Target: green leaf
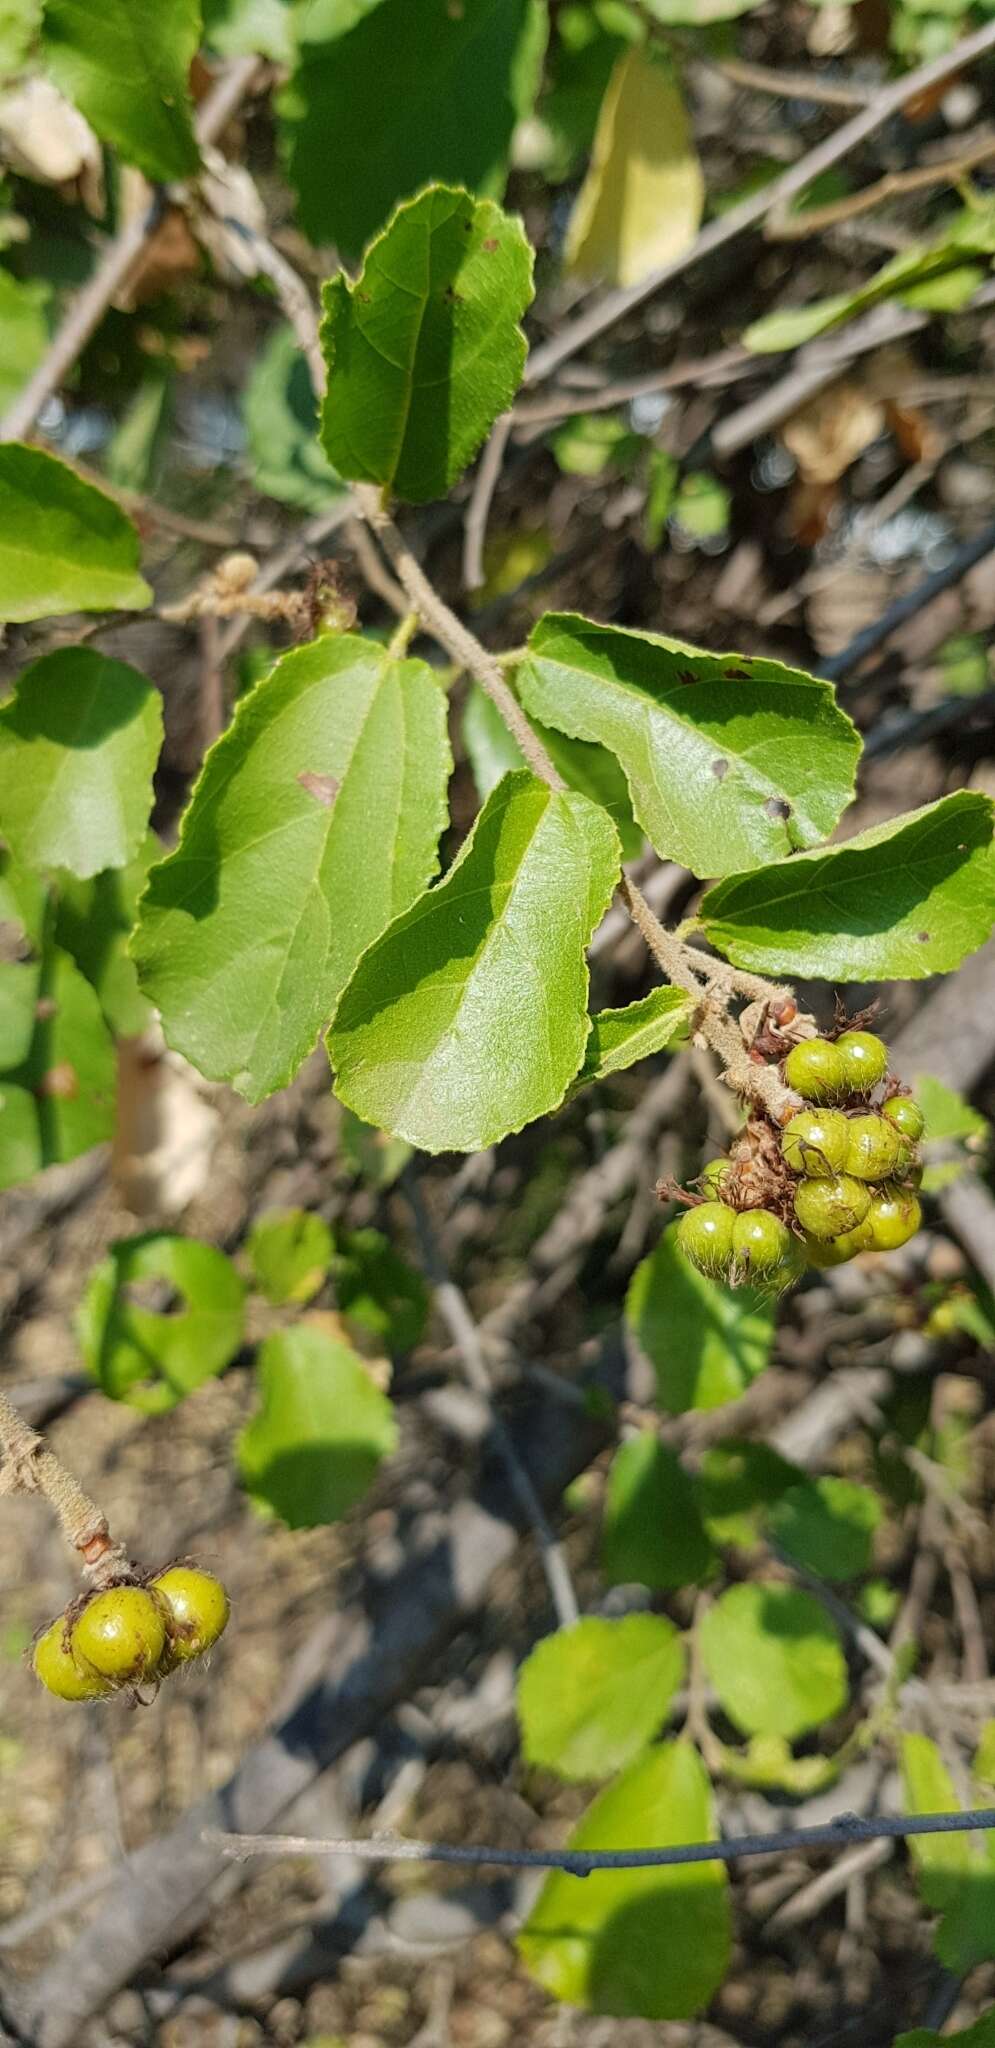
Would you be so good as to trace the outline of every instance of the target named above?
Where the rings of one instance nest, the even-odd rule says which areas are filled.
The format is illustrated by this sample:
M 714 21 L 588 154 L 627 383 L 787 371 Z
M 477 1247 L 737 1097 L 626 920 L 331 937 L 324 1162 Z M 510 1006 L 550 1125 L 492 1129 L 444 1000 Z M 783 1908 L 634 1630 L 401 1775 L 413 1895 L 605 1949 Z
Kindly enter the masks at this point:
M 990 1128 L 987 1119 L 970 1105 L 961 1094 L 931 1075 L 919 1074 L 915 1079 L 913 1092 L 924 1114 L 925 1124 L 923 1139 L 925 1143 L 986 1137 Z
M 115 1054 L 94 992 L 67 954 L 46 940 L 34 961 L 12 963 L 4 979 L 10 1065 L 0 1071 L 0 1189 L 28 1179 L 48 1165 L 66 1162 L 113 1136 L 116 1086 Z M 29 1007 L 31 1028 L 29 1043 L 25 1043 Z M 8 891 L 0 887 L 0 907 Z
M 323 1329 L 319 1319 L 305 1319 L 292 1328 L 269 1337 L 260 1348 L 256 1367 L 262 1404 L 239 1438 L 238 1456 L 243 1482 L 257 1504 L 292 1528 L 313 1527 L 340 1519 L 365 1493 L 382 1458 L 393 1452 L 398 1434 L 391 1403 L 375 1384 L 356 1351 Z
M 412 1148 L 404 1142 L 366 1123 L 342 1104 L 339 1137 L 340 1154 L 369 1189 L 382 1192 L 393 1185 L 412 1156 Z
M 560 183 L 574 173 L 590 152 L 600 110 L 616 58 L 623 53 L 628 43 L 644 39 L 646 26 L 632 7 L 615 5 L 610 9 L 574 6 L 560 9 L 554 17 L 553 35 L 545 69 L 544 86 L 538 116 L 528 123 L 525 133 L 530 150 L 523 163 L 523 130 L 516 139 L 516 161 L 523 168 L 540 170 L 548 183 Z
M 362 958 L 341 1000 L 328 1039 L 337 1093 L 357 1114 L 426 1151 L 476 1151 L 558 1107 L 581 1062 L 588 1033 L 586 946 L 615 885 L 621 859 L 617 836 L 606 814 L 573 791 L 555 792 L 526 772 L 506 776 L 487 800 L 447 877 L 396 920 Z
M 824 838 L 851 797 L 860 741 L 850 721 L 836 706 L 831 686 L 772 660 L 702 653 L 660 636 L 597 625 L 580 616 L 549 614 L 534 627 L 517 679 L 526 711 L 574 736 L 603 744 L 617 756 L 627 776 L 634 813 L 659 853 L 704 876 L 726 873 L 736 866 L 756 866 Z
M 364 1228 L 347 1233 L 341 1240 L 341 1252 L 333 1264 L 336 1301 L 343 1314 L 375 1338 L 391 1355 L 413 1349 L 424 1333 L 430 1305 L 429 1291 L 418 1272 L 394 1250 L 386 1236 L 373 1228 Z
M 677 72 L 660 52 L 637 44 L 618 57 L 601 103 L 589 169 L 573 206 L 564 243 L 564 267 L 577 276 L 623 286 L 635 285 L 656 268 L 680 257 L 693 241 L 701 221 L 705 195 L 704 179 Z
M 929 2028 L 918 2028 L 897 2036 L 892 2048 L 995 2048 L 995 2010 L 990 2010 L 971 2026 L 952 2033 L 941 2033 Z
M 528 1972 L 555 1998 L 598 2013 L 655 2020 L 687 2018 L 707 2004 L 723 1977 L 729 1961 L 731 1937 L 727 1874 L 722 1866 L 714 1863 L 590 1874 L 582 1879 L 559 1872 L 550 1873 L 517 1942 Z M 685 1741 L 657 1746 L 633 1763 L 595 1799 L 569 1838 L 568 1848 L 593 1850 L 664 1846 L 712 1839 L 716 1833 L 711 1787 L 698 1754 Z
M 656 20 L 665 25 L 701 27 L 735 18 L 757 9 L 763 0 L 642 0 L 648 12 Z
M 602 1565 L 606 1578 L 614 1584 L 642 1583 L 656 1590 L 670 1590 L 705 1580 L 716 1562 L 714 1549 L 702 1526 L 693 1485 L 674 1452 L 649 1431 L 643 1431 L 622 1445 L 613 1458 L 606 1494 L 602 1546 Z
M 798 1469 L 765 1444 L 730 1439 L 705 1451 L 695 1483 L 698 1508 L 705 1530 L 716 1544 L 733 1544 L 748 1551 L 756 1546 L 766 1510 L 803 1476 Z
M 164 365 L 158 365 L 142 378 L 122 415 L 106 448 L 104 463 L 107 479 L 120 490 L 142 492 L 148 489 L 168 445 L 173 425 L 173 372 Z
M 629 470 L 644 444 L 642 437 L 631 430 L 620 415 L 602 412 L 574 415 L 551 433 L 550 444 L 557 464 L 563 473 L 590 477 L 600 475 L 609 467 Z
M 97 134 L 155 182 L 191 177 L 198 169 L 199 153 L 193 131 L 188 76 L 201 37 L 199 0 L 173 0 L 165 7 L 153 0 L 45 0 L 43 43 L 47 65 L 61 91 L 78 106 Z
M 392 659 L 387 650 L 357 636 L 326 636 L 287 655 L 238 704 L 234 721 L 207 758 L 182 825 L 178 848 L 150 874 L 133 948 L 142 986 L 161 1011 L 166 1038 L 207 1076 L 226 1079 L 254 1102 L 288 1082 L 313 1047 L 363 949 L 416 898 L 436 866 L 450 764 L 444 695 L 427 664 Z
M 92 1270 L 76 1319 L 76 1334 L 84 1360 L 106 1395 L 149 1413 L 167 1412 L 202 1383 L 222 1372 L 238 1351 L 243 1337 L 244 1287 L 231 1262 L 213 1246 L 181 1235 L 153 1232 L 113 1243 L 107 1256 Z M 173 1306 L 152 1307 L 145 1304 L 156 1299 Z
M 683 992 L 665 985 L 653 989 L 644 997 L 622 1008 L 603 1010 L 593 1016 L 583 1064 L 574 1084 L 575 1089 L 606 1078 L 669 1046 L 686 1043 L 693 1005 Z
M 325 453 L 341 476 L 377 483 L 414 503 L 443 497 L 473 457 L 497 415 L 512 402 L 525 363 L 526 343 L 519 321 L 533 295 L 531 250 L 520 224 L 489 200 L 475 201 L 465 192 L 435 185 L 400 207 L 366 253 L 362 273 L 354 285 L 342 273 L 324 286 L 321 340 L 330 378 L 321 421 Z
M 146 832 L 153 799 L 152 778 L 162 740 L 161 698 L 150 682 L 135 669 L 84 647 L 57 649 L 20 672 L 13 697 L 0 710 L 0 829 L 17 859 L 32 867 L 63 867 L 84 880 L 105 869 L 123 867 L 134 856 Z
M 836 1628 L 819 1602 L 812 1595 L 780 1584 L 752 1582 L 731 1587 L 706 1611 L 701 1628 L 701 1650 L 705 1669 L 727 1718 L 745 1735 L 774 1734 L 793 1740 L 841 1712 L 848 1697 L 846 1662 Z
M 768 1362 L 774 1329 L 774 1310 L 769 1300 L 753 1289 L 727 1287 L 697 1272 L 678 1250 L 672 1227 L 665 1231 L 654 1252 L 637 1267 L 628 1291 L 625 1314 L 629 1334 L 654 1367 L 659 1404 L 672 1414 L 720 1406 L 739 1397 Z
M 267 57 L 276 64 L 287 65 L 293 62 L 296 46 L 295 21 L 295 0 L 204 0 L 204 28 L 206 41 L 222 55 L 229 58 L 257 54 Z
M 21 68 L 29 52 L 40 24 L 42 0 L 0 0 L 0 79 L 5 79 Z
M 460 0 L 460 7 L 411 5 L 411 0 L 382 0 L 332 40 L 308 42 L 281 107 L 290 142 L 290 174 L 299 194 L 301 223 L 312 242 L 335 242 L 348 262 L 355 259 L 397 204 L 430 180 L 443 180 L 495 198 L 503 192 L 509 146 L 516 122 L 531 109 L 539 79 L 547 28 L 545 0 Z M 304 10 L 304 34 L 317 38 L 319 23 L 309 24 Z M 335 138 L 334 163 L 328 156 L 329 136 Z M 389 92 L 391 79 L 404 88 Z
M 644 835 L 634 820 L 625 777 L 615 757 L 603 747 L 567 737 L 530 719 L 529 724 L 542 742 L 566 784 L 607 809 L 618 831 L 624 860 L 636 859 L 644 849 Z M 506 771 L 525 767 L 524 757 L 494 704 L 478 685 L 472 684 L 465 701 L 462 730 L 479 797 L 483 802 Z
M 828 1581 L 844 1581 L 858 1577 L 870 1566 L 874 1533 L 883 1518 L 880 1500 L 870 1488 L 838 1477 L 804 1480 L 782 1493 L 768 1521 L 770 1538 L 796 1563 Z
M 980 793 L 962 791 L 921 809 L 889 820 L 839 845 L 798 855 L 756 873 L 733 875 L 706 893 L 700 908 L 700 922 L 711 943 L 737 966 L 760 972 L 842 981 L 923 978 L 951 970 L 989 937 L 995 917 L 995 860 L 992 853 L 992 802 Z
M 290 325 L 280 325 L 269 336 L 255 362 L 245 391 L 244 412 L 249 454 L 254 467 L 254 486 L 259 492 L 311 512 L 320 513 L 343 497 L 347 488 L 328 463 L 317 436 L 317 410 L 308 365 Z
M 0 269 L 0 410 L 5 411 L 42 360 L 48 343 L 48 323 L 45 310 L 51 296 L 49 286 L 44 282 L 15 280 L 6 270 Z M 5 21 L 3 0 L 0 0 L 0 77 L 4 70 Z
M 675 503 L 678 489 L 679 467 L 676 458 L 667 451 L 658 447 L 652 447 L 649 454 L 648 473 L 648 486 L 644 519 L 644 536 L 646 545 L 653 550 L 659 546 Z
M 146 883 L 149 865 L 162 851 L 159 840 L 150 831 L 136 856 L 124 868 L 109 870 L 85 882 L 67 874 L 58 877 L 55 919 L 55 941 L 69 954 L 96 991 L 106 1021 L 115 1037 L 134 1037 L 145 1031 L 153 1012 L 139 989 L 136 969 L 126 947 L 134 926 L 138 899 Z
M 995 252 L 995 207 L 984 205 L 965 208 L 947 222 L 943 234 L 930 243 L 916 244 L 896 255 L 857 290 L 828 297 L 809 306 L 783 309 L 750 324 L 741 338 L 746 347 L 760 353 L 792 349 L 848 321 L 882 301 L 894 298 L 902 303 L 940 310 L 956 309 L 969 298 L 984 274 L 980 269 L 966 265 L 964 259 L 974 254 L 989 257 Z
M 333 1254 L 333 1239 L 328 1224 L 318 1215 L 296 1208 L 264 1212 L 253 1225 L 246 1248 L 254 1283 L 272 1305 L 305 1304 L 318 1292 L 327 1277 Z
M 21 622 L 70 612 L 144 608 L 151 601 L 152 592 L 138 573 L 139 541 L 135 527 L 110 499 L 51 455 L 25 445 L 9 443 L 0 447 L 0 620 Z
M 661 1616 L 634 1614 L 617 1620 L 588 1617 L 541 1640 L 521 1667 L 516 1699 L 522 1730 L 522 1751 L 526 1762 L 552 1770 L 564 1779 L 582 1780 L 603 1777 L 631 1762 L 655 1736 L 684 1677 L 685 1653 L 673 1623 Z
M 908 1849 L 919 1876 L 920 1890 L 928 1906 L 944 1915 L 934 1937 L 935 1950 L 946 1967 L 960 1977 L 979 1962 L 995 1957 L 995 1873 L 989 1856 L 977 1852 L 967 1831 L 948 1835 L 909 1837 Z M 922 1734 L 906 1733 L 901 1736 L 900 1759 L 905 1809 L 917 1814 L 959 1811 L 962 1806 L 936 1744 Z

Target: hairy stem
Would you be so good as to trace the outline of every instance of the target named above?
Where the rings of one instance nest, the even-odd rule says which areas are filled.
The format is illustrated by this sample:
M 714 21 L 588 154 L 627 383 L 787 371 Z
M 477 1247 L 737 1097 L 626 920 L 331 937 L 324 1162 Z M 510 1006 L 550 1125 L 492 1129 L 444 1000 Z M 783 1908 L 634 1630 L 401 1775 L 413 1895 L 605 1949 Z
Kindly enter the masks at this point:
M 0 1391 L 0 1448 L 4 1457 L 0 1470 L 0 1492 L 40 1492 L 54 1510 L 66 1539 L 76 1551 L 86 1574 L 97 1586 L 130 1569 L 125 1547 L 113 1540 L 106 1517 L 48 1447 L 43 1437 L 24 1420 L 5 1394 Z

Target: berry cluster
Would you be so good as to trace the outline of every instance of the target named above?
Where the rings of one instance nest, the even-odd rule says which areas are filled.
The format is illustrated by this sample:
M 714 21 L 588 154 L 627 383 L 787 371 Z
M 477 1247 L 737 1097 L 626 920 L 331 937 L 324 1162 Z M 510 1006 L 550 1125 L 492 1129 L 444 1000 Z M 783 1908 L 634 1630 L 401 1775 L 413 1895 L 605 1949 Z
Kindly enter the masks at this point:
M 676 1226 L 682 1251 L 700 1271 L 735 1284 L 750 1282 L 781 1290 L 797 1279 L 807 1263 L 821 1268 L 841 1264 L 865 1250 L 892 1251 L 907 1242 L 921 1226 L 921 1210 L 916 1191 L 922 1176 L 916 1148 L 925 1124 L 920 1106 L 888 1079 L 888 1051 L 881 1038 L 865 1030 L 847 1030 L 835 1038 L 809 1038 L 792 1046 L 782 1062 L 785 1084 L 811 1106 L 792 1115 L 781 1132 L 761 1118 L 753 1118 L 728 1159 L 712 1160 L 701 1178 L 705 1199 L 694 1198 Z
M 180 1665 L 207 1652 L 219 1638 L 229 1619 L 229 1600 L 223 1585 L 212 1575 L 189 1565 L 173 1565 L 145 1583 L 124 1582 L 95 1593 L 56 1618 L 35 1642 L 32 1667 L 42 1684 L 59 1698 L 76 1702 L 103 1699 L 121 1690 L 147 1684 L 155 1686 Z

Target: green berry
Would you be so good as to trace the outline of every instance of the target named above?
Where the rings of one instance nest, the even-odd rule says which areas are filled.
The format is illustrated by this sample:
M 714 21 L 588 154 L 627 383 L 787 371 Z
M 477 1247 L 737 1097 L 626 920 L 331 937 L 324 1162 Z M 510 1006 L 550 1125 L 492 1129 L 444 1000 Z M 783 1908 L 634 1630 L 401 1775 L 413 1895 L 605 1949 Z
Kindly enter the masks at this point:
M 702 1272 L 712 1277 L 724 1275 L 732 1253 L 734 1214 L 723 1202 L 709 1201 L 687 1210 L 679 1219 L 676 1227 L 678 1243 L 689 1260 Z
M 141 1587 L 125 1585 L 99 1592 L 86 1606 L 74 1626 L 71 1640 L 74 1657 L 88 1670 L 121 1683 L 138 1683 L 155 1675 L 162 1659 L 166 1642 L 165 1603 Z
M 832 1268 L 848 1262 L 861 1252 L 873 1248 L 866 1217 L 863 1222 L 853 1229 L 827 1241 L 821 1241 L 813 1237 L 805 1238 L 805 1253 L 810 1264 L 818 1268 Z
M 922 1136 L 925 1126 L 925 1117 L 918 1103 L 909 1097 L 895 1096 L 882 1104 L 880 1113 L 894 1126 L 901 1136 L 914 1145 Z
M 153 1583 L 155 1590 L 167 1604 L 167 1659 L 171 1665 L 202 1656 L 218 1640 L 229 1620 L 230 1604 L 224 1586 L 211 1574 L 193 1567 L 173 1566 L 157 1576 Z
M 885 1251 L 898 1249 L 911 1239 L 921 1226 L 922 1216 L 921 1207 L 915 1193 L 891 1182 L 872 1201 L 868 1212 L 867 1223 L 875 1250 Z
M 848 1140 L 845 1169 L 847 1173 L 866 1181 L 882 1182 L 892 1174 L 899 1163 L 902 1153 L 902 1141 L 899 1133 L 878 1114 L 870 1113 L 848 1120 Z
M 844 1090 L 844 1062 L 835 1045 L 824 1039 L 816 1038 L 802 1041 L 791 1048 L 784 1061 L 784 1074 L 787 1085 L 807 1100 L 819 1103 L 834 1101 Z
M 740 1213 L 734 1217 L 732 1241 L 733 1258 L 737 1266 L 747 1274 L 763 1279 L 772 1278 L 790 1256 L 793 1243 L 792 1233 L 772 1212 L 760 1209 Z
M 787 1164 L 794 1172 L 814 1178 L 829 1178 L 843 1170 L 846 1160 L 849 1137 L 848 1121 L 840 1111 L 805 1110 L 793 1116 L 785 1128 L 782 1139 L 782 1153 Z
M 886 1075 L 888 1066 L 888 1051 L 883 1041 L 873 1033 L 859 1031 L 843 1033 L 834 1043 L 843 1065 L 843 1080 L 846 1093 L 865 1094 L 874 1088 Z
M 59 1615 L 35 1644 L 32 1661 L 35 1674 L 43 1685 L 56 1697 L 73 1702 L 87 1701 L 108 1697 L 114 1689 L 107 1679 L 80 1669 L 71 1653 L 64 1648 L 64 1617 Z
M 701 1186 L 710 1196 L 717 1196 L 721 1187 L 731 1168 L 731 1160 L 720 1156 L 713 1159 L 706 1164 L 700 1177 Z
M 859 1179 L 843 1174 L 830 1179 L 803 1178 L 796 1191 L 794 1206 L 798 1222 L 807 1235 L 823 1241 L 837 1238 L 856 1229 L 867 1215 L 871 1199 L 869 1189 Z

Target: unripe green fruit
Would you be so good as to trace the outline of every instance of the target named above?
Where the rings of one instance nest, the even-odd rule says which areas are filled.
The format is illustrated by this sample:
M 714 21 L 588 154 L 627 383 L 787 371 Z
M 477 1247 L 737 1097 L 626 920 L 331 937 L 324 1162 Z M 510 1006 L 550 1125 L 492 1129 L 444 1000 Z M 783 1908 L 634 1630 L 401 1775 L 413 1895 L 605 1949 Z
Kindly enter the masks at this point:
M 895 1096 L 882 1104 L 880 1114 L 887 1119 L 905 1139 L 914 1145 L 921 1138 L 925 1127 L 925 1117 L 918 1103 L 910 1097 Z
M 843 1174 L 830 1179 L 803 1179 L 795 1192 L 795 1212 L 802 1229 L 810 1236 L 823 1241 L 837 1238 L 856 1229 L 868 1213 L 871 1199 L 869 1189 L 856 1178 Z
M 813 1237 L 806 1238 L 805 1251 L 810 1264 L 821 1269 L 832 1268 L 848 1262 L 861 1252 L 872 1248 L 872 1241 L 866 1218 L 853 1229 L 827 1241 L 821 1241 Z
M 156 1674 L 166 1645 L 165 1604 L 141 1587 L 125 1585 L 97 1593 L 84 1609 L 72 1630 L 72 1650 L 77 1661 L 90 1671 L 120 1683 L 138 1683 Z
M 802 1041 L 791 1048 L 784 1061 L 784 1074 L 787 1085 L 807 1100 L 823 1104 L 834 1100 L 844 1091 L 844 1063 L 835 1045 L 824 1039 L 816 1038 Z
M 921 1206 L 915 1194 L 891 1182 L 872 1200 L 867 1218 L 874 1249 L 884 1251 L 898 1249 L 911 1239 L 921 1226 L 922 1216 Z
M 894 1171 L 902 1155 L 902 1141 L 898 1132 L 878 1114 L 871 1113 L 849 1119 L 847 1152 L 845 1163 L 846 1172 L 862 1180 L 878 1182 L 885 1181 Z
M 773 1278 L 790 1258 L 794 1241 L 791 1232 L 772 1212 L 759 1209 L 740 1213 L 734 1217 L 732 1244 L 734 1262 L 746 1273 L 765 1280 Z
M 873 1033 L 860 1031 L 843 1033 L 835 1043 L 835 1048 L 842 1061 L 844 1087 L 847 1092 L 861 1094 L 869 1092 L 885 1077 L 888 1065 L 888 1051 L 883 1041 Z
M 32 1661 L 35 1674 L 43 1685 L 55 1696 L 68 1701 L 79 1702 L 109 1697 L 114 1688 L 110 1682 L 94 1673 L 81 1670 L 71 1654 L 63 1648 L 64 1617 L 60 1615 L 49 1627 L 35 1645 Z
M 681 1249 L 698 1270 L 714 1278 L 725 1273 L 732 1253 L 734 1213 L 720 1201 L 705 1202 L 684 1212 L 677 1222 L 677 1239 Z
M 230 1605 L 224 1586 L 213 1575 L 194 1567 L 174 1566 L 157 1576 L 153 1583 L 155 1590 L 167 1604 L 167 1646 L 165 1662 L 171 1666 L 203 1655 L 220 1637 L 229 1619 Z
M 720 1156 L 709 1161 L 704 1168 L 700 1177 L 701 1186 L 709 1194 L 716 1197 L 731 1168 L 731 1160 Z
M 787 1164 L 794 1172 L 814 1178 L 830 1178 L 843 1170 L 846 1161 L 849 1139 L 848 1121 L 840 1111 L 805 1110 L 796 1114 L 785 1127 L 782 1139 L 782 1153 Z

